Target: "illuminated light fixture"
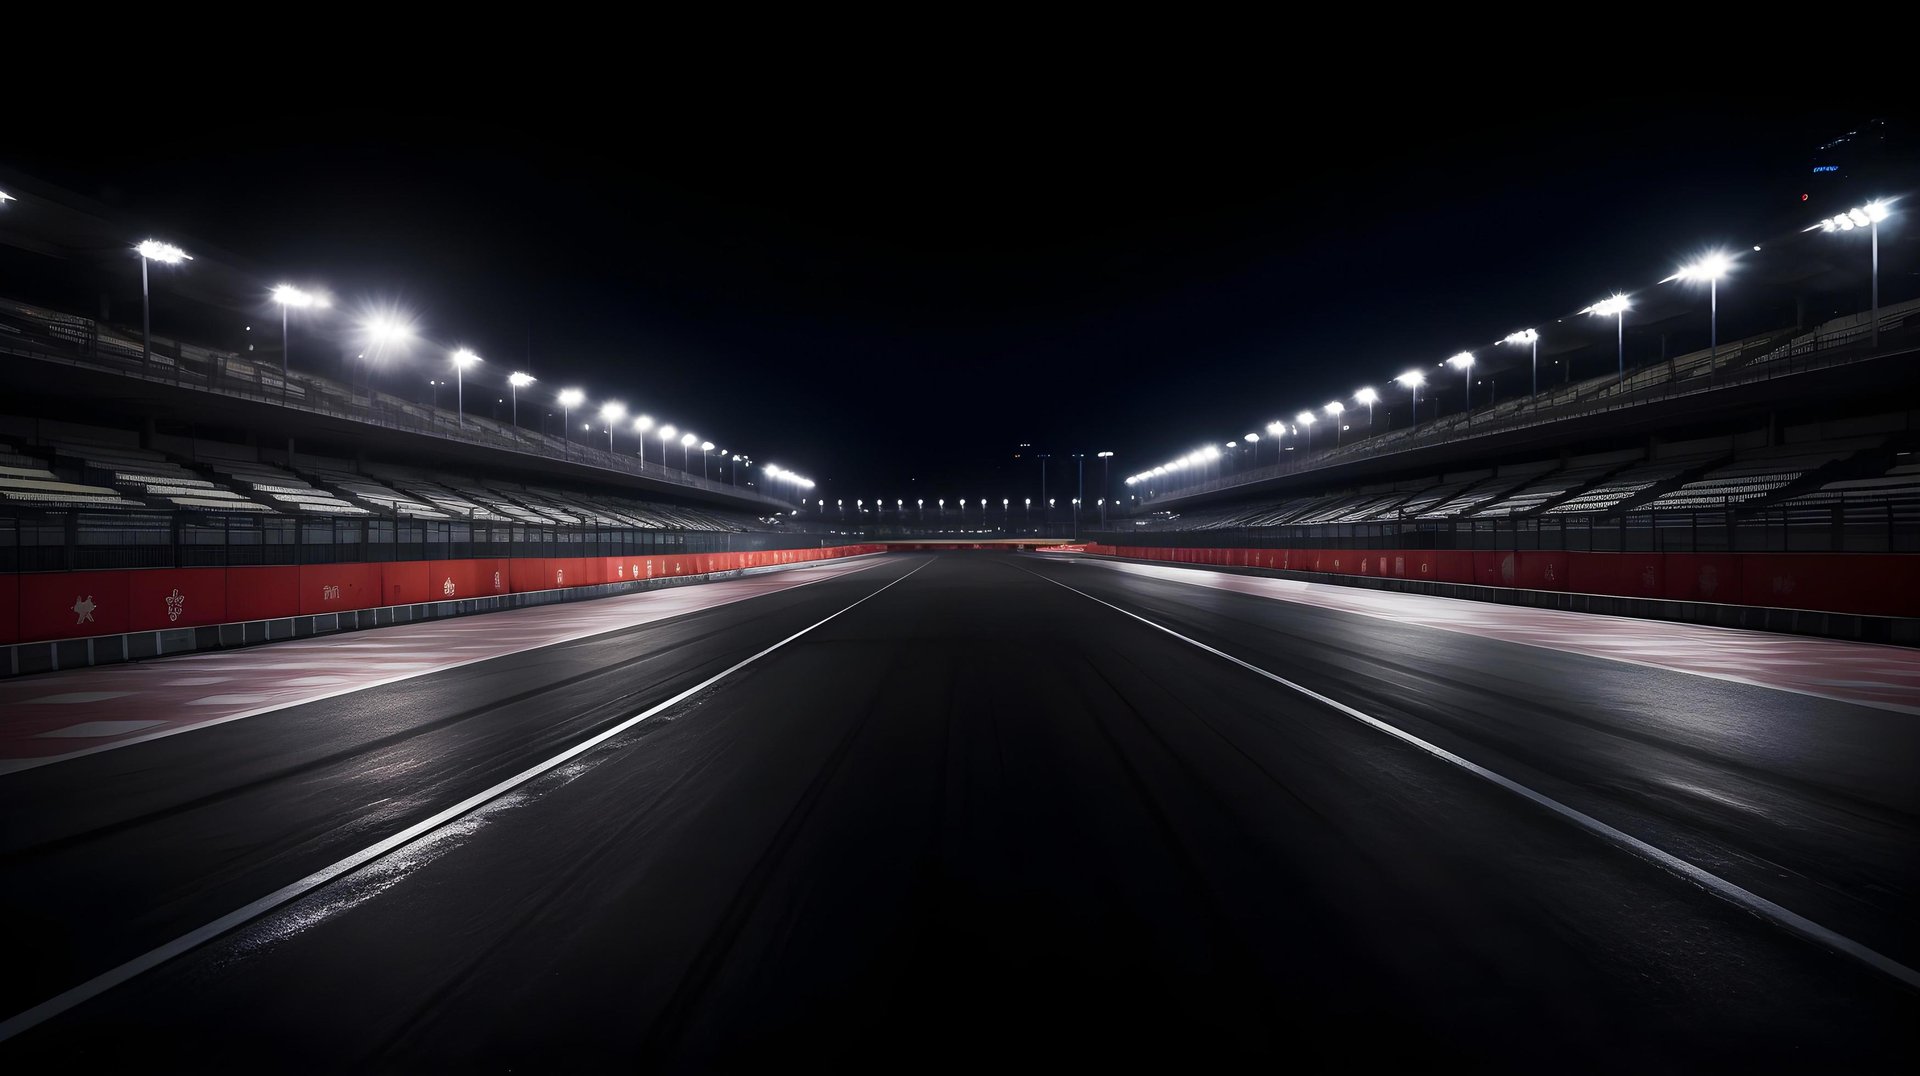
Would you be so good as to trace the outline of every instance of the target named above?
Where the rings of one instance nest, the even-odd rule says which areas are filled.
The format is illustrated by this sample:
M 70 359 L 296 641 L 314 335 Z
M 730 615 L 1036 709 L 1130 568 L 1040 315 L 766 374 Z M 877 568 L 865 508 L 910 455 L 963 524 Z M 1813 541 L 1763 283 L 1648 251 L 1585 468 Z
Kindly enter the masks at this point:
M 289 284 L 276 285 L 271 294 L 273 299 L 284 307 L 305 309 L 310 308 L 325 308 L 330 306 L 330 299 L 322 293 L 308 292 Z
M 557 397 L 557 401 L 564 409 L 569 410 L 579 406 L 584 400 L 584 391 L 575 388 L 561 390 Z
M 1538 394 L 1537 359 L 1539 334 L 1535 329 L 1530 328 L 1507 334 L 1502 343 L 1518 345 L 1525 344 L 1531 348 L 1532 395 L 1537 398 Z
M 141 257 L 143 312 L 142 356 L 143 366 L 150 365 L 150 316 L 149 263 L 157 261 L 166 264 L 177 264 L 192 257 L 178 247 L 171 244 L 148 238 L 132 248 Z
M 1425 383 L 1426 379 L 1423 371 L 1414 368 L 1398 376 L 1393 380 L 1404 387 L 1410 389 L 1412 396 L 1412 422 L 1415 427 L 1418 423 L 1418 391 Z
M 1624 384 L 1624 313 L 1631 308 L 1631 301 L 1625 293 L 1617 293 L 1608 298 L 1597 302 L 1579 311 L 1592 316 L 1612 316 L 1616 317 L 1617 357 L 1620 384 Z
M 1871 285 L 1870 298 L 1871 346 L 1878 347 L 1880 330 L 1878 276 L 1879 261 L 1877 225 L 1889 217 L 1891 212 L 1885 200 L 1876 200 L 1863 206 L 1824 220 L 1806 230 L 1810 231 L 1817 228 L 1825 232 L 1847 232 L 1863 227 L 1868 229 L 1871 237 Z
M 508 379 L 510 386 L 515 389 L 533 384 L 537 379 L 531 375 L 521 372 L 511 372 Z
M 0 189 L 0 206 L 4 206 L 6 203 L 17 200 L 14 196 Z
M 532 375 L 516 371 L 511 373 L 508 378 L 512 400 L 512 418 L 516 439 L 519 433 L 517 418 L 517 395 L 518 389 L 532 384 L 537 380 Z
M 176 245 L 152 239 L 141 241 L 134 249 L 144 260 L 160 262 L 166 264 L 177 264 L 185 260 L 192 260 L 192 256 L 187 254 Z

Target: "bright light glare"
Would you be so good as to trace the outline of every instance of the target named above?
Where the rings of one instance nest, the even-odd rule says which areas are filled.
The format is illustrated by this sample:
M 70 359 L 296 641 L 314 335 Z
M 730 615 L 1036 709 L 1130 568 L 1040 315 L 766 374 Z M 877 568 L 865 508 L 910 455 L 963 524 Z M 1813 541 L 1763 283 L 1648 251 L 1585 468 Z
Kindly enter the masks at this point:
M 1344 404 L 1337 400 L 1328 403 L 1323 409 L 1325 413 L 1329 416 L 1337 419 L 1345 410 Z
M 1534 343 L 1540 337 L 1535 329 L 1529 328 L 1509 334 L 1503 339 L 1505 343 L 1518 345 Z
M 1370 406 L 1377 402 L 1379 398 L 1377 391 L 1369 387 L 1357 391 L 1353 397 L 1356 402 L 1364 406 Z
M 375 313 L 361 320 L 361 328 L 371 346 L 378 348 L 404 345 L 414 338 L 413 324 L 397 313 Z
M 568 388 L 559 392 L 557 399 L 563 409 L 570 410 L 579 407 L 584 400 L 584 392 L 577 388 Z
M 169 264 L 176 264 L 184 260 L 192 260 L 191 256 L 175 245 L 152 239 L 147 239 L 133 248 L 144 258 Z
M 690 447 L 698 441 L 697 437 L 691 433 L 687 433 L 681 439 L 682 447 Z
M 1259 433 L 1249 433 L 1245 435 L 1244 440 L 1251 444 L 1256 444 L 1260 439 Z
M 626 409 L 623 403 L 618 401 L 609 401 L 604 403 L 600 411 L 600 416 L 611 424 L 624 420 L 626 413 Z
M 647 414 L 642 414 L 635 417 L 633 421 L 633 430 L 638 433 L 644 433 L 653 427 L 653 420 Z
M 331 305 L 329 298 L 322 293 L 310 293 L 290 284 L 282 284 L 275 287 L 272 292 L 272 298 L 284 306 L 296 308 L 325 308 Z
M 1630 308 L 1630 300 L 1625 294 L 1617 293 L 1615 295 L 1595 303 L 1583 309 L 1582 313 L 1598 316 L 1613 316 L 1618 315 Z
M 712 451 L 715 447 L 713 443 L 709 441 L 701 442 L 701 447 L 704 453 Z
M 672 439 L 678 431 L 672 424 L 660 426 L 658 433 L 663 442 Z M 778 468 L 772 468 L 770 473 L 778 472 Z
M 0 205 L 4 205 L 6 202 L 17 200 L 15 197 L 4 191 L 0 191 Z
M 1714 251 L 1705 255 L 1695 262 L 1682 267 L 1668 280 L 1695 281 L 1717 281 L 1726 275 L 1731 265 L 1731 258 L 1723 252 Z
M 482 361 L 479 356 L 468 349 L 462 348 L 452 354 L 451 359 L 456 367 L 463 369 L 471 365 Z
M 1471 352 L 1462 352 L 1448 358 L 1447 363 L 1458 369 L 1464 370 L 1470 368 L 1474 362 L 1474 357 Z
M 1310 427 L 1316 420 L 1316 415 L 1310 410 L 1303 410 L 1296 415 L 1296 421 L 1299 425 Z
M 537 379 L 531 375 L 523 372 L 514 372 L 509 375 L 509 384 L 515 388 L 525 387 L 535 382 Z
M 1410 370 L 1395 378 L 1395 381 L 1404 387 L 1415 388 L 1424 385 L 1426 379 L 1423 371 L 1417 370 Z

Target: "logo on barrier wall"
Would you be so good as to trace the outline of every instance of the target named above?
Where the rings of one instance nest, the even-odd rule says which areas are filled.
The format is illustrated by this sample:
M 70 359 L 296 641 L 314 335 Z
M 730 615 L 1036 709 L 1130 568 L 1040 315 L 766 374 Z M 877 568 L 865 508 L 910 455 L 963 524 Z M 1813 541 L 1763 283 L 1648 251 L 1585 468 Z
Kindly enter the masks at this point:
M 90 622 L 94 620 L 94 613 L 97 607 L 90 594 L 83 598 L 78 595 L 71 609 L 76 615 L 76 625 L 85 622 Z
M 456 590 L 455 585 L 449 576 L 448 576 L 442 586 L 443 595 L 448 596 L 454 595 Z
M 1516 573 L 1515 558 L 1513 554 L 1506 554 L 1500 561 L 1499 569 L 1501 584 L 1507 586 L 1513 585 Z
M 501 573 L 498 571 L 493 572 L 493 588 L 496 592 L 502 589 Z
M 1708 564 L 1701 567 L 1698 574 L 1698 591 L 1704 597 L 1711 597 L 1717 590 L 1717 570 L 1714 565 Z
M 625 578 L 625 565 L 623 564 L 616 563 L 616 578 Z
M 340 587 L 337 585 L 323 585 L 322 590 L 322 596 L 324 601 L 333 601 L 340 599 Z
M 183 612 L 185 596 L 175 587 L 171 594 L 164 598 L 169 622 L 177 622 Z
M 555 573 L 556 585 L 560 585 L 564 583 L 564 569 L 556 569 Z
M 1656 590 L 1657 586 L 1657 573 L 1654 566 L 1648 565 L 1642 571 L 1641 580 L 1644 589 L 1649 592 Z
M 1551 583 L 1557 581 L 1557 570 L 1555 564 L 1550 561 L 1546 565 L 1544 571 L 1544 581 Z
M 641 575 L 640 567 L 638 563 L 630 564 L 630 577 L 634 579 L 639 579 Z
M 1405 576 L 1404 563 L 1404 558 L 1396 556 L 1394 559 L 1394 576 Z
M 1793 576 L 1777 575 L 1772 578 L 1772 588 L 1774 593 L 1785 595 L 1792 594 L 1795 588 L 1795 580 Z

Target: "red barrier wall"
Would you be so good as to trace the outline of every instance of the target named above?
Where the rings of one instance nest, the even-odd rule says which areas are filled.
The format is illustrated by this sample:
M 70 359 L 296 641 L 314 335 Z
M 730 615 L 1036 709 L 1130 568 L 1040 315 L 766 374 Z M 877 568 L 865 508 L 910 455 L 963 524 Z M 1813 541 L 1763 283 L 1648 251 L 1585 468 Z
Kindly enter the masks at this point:
M 1920 616 L 1920 556 L 1905 554 L 1713 554 L 1514 551 L 1246 549 L 1092 546 L 1090 552 L 1147 560 L 1187 564 L 1247 566 L 1608 595 L 1739 604 L 1898 617 Z
M 129 630 L 137 631 L 187 627 L 224 622 L 227 618 L 227 572 L 221 568 L 163 569 L 129 571 L 128 576 Z
M 698 574 L 860 555 L 884 550 L 882 546 L 863 545 L 810 550 L 610 557 L 482 559 L 316 565 L 0 574 L 0 643 L 71 638 L 333 612 L 516 592 Z

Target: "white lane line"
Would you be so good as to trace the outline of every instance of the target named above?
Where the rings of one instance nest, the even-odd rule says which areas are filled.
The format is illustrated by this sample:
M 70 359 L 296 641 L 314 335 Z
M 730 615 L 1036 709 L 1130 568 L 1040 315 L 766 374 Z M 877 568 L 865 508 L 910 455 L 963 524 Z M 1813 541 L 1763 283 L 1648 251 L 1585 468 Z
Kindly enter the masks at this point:
M 794 575 L 809 569 L 848 568 L 778 589 L 744 591 L 714 604 L 685 610 L 657 620 L 608 624 L 597 618 L 585 630 L 528 647 L 443 663 L 361 662 L 368 667 L 396 670 L 393 676 L 275 702 L 237 713 L 175 725 L 154 732 L 55 756 L 0 760 L 0 777 L 220 725 L 427 675 L 637 627 L 651 627 L 676 618 L 717 609 L 767 595 L 787 593 L 811 585 L 857 574 L 880 564 L 879 559 L 853 568 L 858 561 L 887 556 L 879 553 L 799 565 L 764 574 Z M 247 673 L 261 669 L 307 669 L 338 670 L 339 661 L 312 661 L 296 664 L 261 665 L 239 664 L 232 668 Z M 291 649 L 303 643 L 322 645 L 328 640 L 300 640 L 265 644 L 270 647 L 285 646 Z M 201 657 L 243 657 L 242 655 L 185 655 L 161 659 L 176 662 Z M 637 597 L 654 593 L 673 594 L 671 590 L 637 592 L 616 597 Z M 489 616 L 521 611 L 509 610 Z
M 347 857 L 1 1022 L 0 1043 L 71 1009 L 151 969 L 208 942 L 398 848 L 547 773 L 586 752 L 708 688 L 830 622 L 924 569 L 930 559 L 864 597 L 667 699 L 535 765 Z
M 1202 567 L 1138 562 L 1092 554 L 1077 554 L 1074 560 L 1161 581 L 1371 618 L 1405 626 L 1420 627 L 1584 657 L 1756 687 L 1895 712 L 1920 715 L 1920 705 L 1823 692 L 1796 685 L 1749 678 L 1732 673 L 1654 660 L 1657 656 L 1670 651 L 1648 650 L 1649 658 L 1633 657 L 1623 650 L 1575 649 L 1554 642 L 1525 639 L 1513 634 L 1488 634 L 1476 625 L 1425 619 L 1368 609 L 1361 606 L 1298 599 L 1260 589 L 1247 590 L 1216 584 L 1203 577 L 1295 583 L 1304 588 L 1335 588 L 1475 607 L 1472 611 L 1525 608 L 1558 616 L 1595 618 L 1632 625 L 1663 625 L 1707 633 L 1723 633 L 1729 643 L 1764 636 L 1767 643 L 1778 643 L 1779 634 L 1716 625 L 1666 621 L 1620 615 L 1513 606 L 1409 592 L 1379 591 L 1333 584 L 1214 572 Z M 1905 649 L 1884 644 L 1846 641 L 1854 647 L 1882 647 L 1902 653 Z M 1844 660 L 1863 661 L 1871 657 L 1848 657 Z M 1769 655 L 1766 668 L 1776 664 Z
M 1649 844 L 1591 816 L 1373 716 L 1130 611 L 1035 571 L 1030 573 L 1323 704 L 1359 722 L 1402 741 L 1527 800 L 1624 849 L 1712 893 L 1818 945 L 1846 955 L 1913 988 L 1920 988 L 1920 972 L 1685 860 Z

